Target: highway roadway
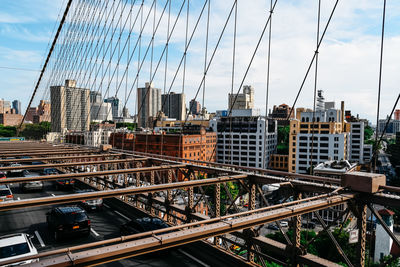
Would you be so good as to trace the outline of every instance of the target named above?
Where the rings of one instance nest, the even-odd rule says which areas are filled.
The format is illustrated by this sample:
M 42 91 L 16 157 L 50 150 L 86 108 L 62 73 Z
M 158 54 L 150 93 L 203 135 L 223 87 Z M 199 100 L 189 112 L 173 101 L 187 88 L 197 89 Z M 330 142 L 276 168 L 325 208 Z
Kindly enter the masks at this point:
M 79 238 L 60 241 L 56 242 L 47 229 L 46 218 L 46 214 L 51 208 L 51 206 L 47 206 L 24 209 L 13 210 L 0 213 L 0 236 L 15 233 L 27 233 L 34 236 L 32 240 L 39 253 L 46 251 L 73 246 L 85 243 L 108 239 L 120 236 L 119 233 L 119 227 L 130 219 L 128 214 L 124 214 L 120 211 L 114 210 L 105 203 L 102 210 L 88 213 L 91 223 L 92 228 L 90 236 Z M 102 265 L 103 266 L 208 266 L 208 265 L 184 251 L 184 247 L 177 249 L 173 249 L 166 254 L 161 256 L 147 255 L 139 256 L 115 262 Z M 55 189 L 54 182 L 45 182 L 43 191 L 22 193 L 17 184 L 9 185 L 14 195 L 14 200 L 25 199 L 49 196 L 53 196 L 72 193 L 72 190 L 62 190 L 58 191 Z M 40 174 L 31 171 L 30 175 L 35 176 Z

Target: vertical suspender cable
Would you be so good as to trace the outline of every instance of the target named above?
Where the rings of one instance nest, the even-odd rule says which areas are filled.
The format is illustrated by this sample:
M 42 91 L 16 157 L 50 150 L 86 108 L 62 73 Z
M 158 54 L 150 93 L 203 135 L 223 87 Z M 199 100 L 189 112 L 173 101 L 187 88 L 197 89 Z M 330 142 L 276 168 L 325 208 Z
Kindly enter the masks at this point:
M 268 144 L 268 108 L 270 80 L 270 67 L 271 49 L 272 29 L 273 0 L 271 0 L 270 3 L 270 12 L 269 10 L 270 16 L 269 28 L 268 37 L 268 43 L 267 62 L 267 66 L 266 85 L 266 89 L 265 110 L 265 122 L 266 124 L 263 148 L 262 168 L 267 168 L 266 163 L 266 155 L 267 151 L 266 147 Z
M 315 120 L 316 102 L 317 87 L 318 75 L 318 59 L 319 55 L 318 46 L 319 39 L 320 25 L 320 16 L 321 4 L 321 0 L 318 0 L 318 10 L 317 25 L 317 29 L 316 38 L 317 48 L 315 52 L 315 65 L 314 84 L 314 88 L 313 107 L 312 128 L 311 127 L 312 135 L 311 146 L 310 161 L 310 165 L 309 174 L 312 174 L 313 170 L 313 159 L 314 139 Z M 344 122 L 342 122 L 343 126 Z M 309 141 L 308 139 L 307 144 Z
M 59 35 L 60 33 L 66 18 L 68 14 L 68 12 L 72 2 L 72 0 L 69 0 L 68 2 L 61 21 L 56 34 L 53 41 L 45 62 L 43 66 L 38 80 L 35 86 L 35 88 L 32 95 L 24 115 L 17 130 L 17 135 L 18 135 L 21 129 L 23 123 L 26 117 L 28 110 L 29 110 L 36 93 L 39 86 L 42 78 L 55 46 Z
M 205 50 L 204 69 L 204 76 L 206 76 L 207 70 L 207 56 L 208 48 L 209 30 L 210 12 L 210 6 L 211 0 L 209 0 L 208 3 L 207 21 L 206 32 L 206 37 Z M 204 77 L 203 87 L 202 102 L 202 118 L 204 121 L 204 115 L 205 110 L 204 103 L 205 94 L 206 86 L 206 77 Z M 203 111 L 204 109 L 204 113 Z
M 378 135 L 379 127 L 378 129 L 379 123 L 380 103 L 381 90 L 382 76 L 383 57 L 384 47 L 384 34 L 385 24 L 386 4 L 386 0 L 384 0 L 383 7 L 382 21 L 381 38 L 380 54 L 379 71 L 378 93 L 377 104 L 377 108 L 376 127 L 375 140 L 375 144 L 373 148 L 374 154 L 375 154 L 378 148 L 378 144 L 377 143 L 378 139 Z M 375 169 L 377 161 L 377 157 L 376 156 L 373 163 L 374 165 L 374 169 Z
M 234 23 L 233 42 L 232 62 L 231 84 L 231 93 L 230 98 L 233 97 L 234 84 L 235 76 L 235 69 L 236 49 L 236 45 L 237 25 L 237 3 L 235 6 Z M 230 122 L 230 137 L 231 143 L 230 155 L 231 165 L 233 161 L 233 144 L 232 125 L 232 117 L 231 115 L 229 116 Z M 212 161 L 212 158 L 209 160 Z M 215 156 L 218 157 L 218 155 Z

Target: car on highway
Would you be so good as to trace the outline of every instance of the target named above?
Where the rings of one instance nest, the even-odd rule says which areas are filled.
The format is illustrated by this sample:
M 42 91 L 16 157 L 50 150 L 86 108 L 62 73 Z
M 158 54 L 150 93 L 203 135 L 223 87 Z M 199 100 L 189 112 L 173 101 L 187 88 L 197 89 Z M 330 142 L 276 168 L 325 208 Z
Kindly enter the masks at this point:
M 91 222 L 88 216 L 85 211 L 81 208 L 76 206 L 63 206 L 61 207 L 56 207 L 47 213 L 46 214 L 46 219 L 48 227 L 53 236 L 56 241 L 66 237 L 82 236 L 90 236 Z
M 279 230 L 279 227 L 274 223 L 270 223 L 272 224 L 268 224 L 267 229 L 273 230 L 277 231 L 275 230 Z
M 314 222 L 308 221 L 310 222 L 303 222 L 302 225 L 303 228 L 314 229 L 315 229 L 316 225 L 316 223 Z
M 157 218 L 146 217 L 138 219 L 132 220 L 122 225 L 121 224 L 120 231 L 121 235 L 129 235 L 134 234 L 161 229 L 169 227 L 164 221 L 158 218 Z
M 10 201 L 13 200 L 13 194 L 11 190 L 8 185 L 0 185 L 0 202 Z
M 24 174 L 24 170 L 22 169 L 12 169 L 14 170 L 9 170 L 7 173 L 8 176 L 23 176 Z M 9 166 L 11 167 L 21 167 L 22 165 L 18 163 L 14 163 Z
M 288 227 L 289 226 L 288 221 L 280 221 L 279 223 L 281 227 Z
M 103 206 L 103 202 L 102 198 L 97 198 L 99 199 L 85 200 L 82 201 L 78 204 L 86 210 L 89 211 L 97 210 L 101 210 Z M 79 189 L 81 190 L 76 190 L 75 193 L 82 193 L 95 192 L 95 190 L 91 189 Z
M 31 241 L 31 237 L 27 234 L 23 233 L 18 233 L 14 234 L 6 235 L 0 237 L 0 265 L 3 266 L 2 263 L 3 262 L 11 260 L 15 260 L 23 257 L 36 255 L 38 254 L 37 250 L 34 246 Z M 26 260 L 21 262 L 17 262 L 13 264 L 6 266 L 13 266 L 18 265 L 27 264 L 38 261 L 38 259 L 33 259 L 31 260 Z
M 42 175 L 47 175 L 58 174 L 58 171 L 54 168 L 47 168 L 43 169 L 40 173 Z
M 30 182 L 26 182 L 20 183 L 20 188 L 22 192 L 35 191 L 42 191 L 44 187 L 44 185 L 42 181 L 28 181 Z
M 4 179 L 7 178 L 6 173 L 2 172 L 0 172 L 0 179 Z
M 75 181 L 74 179 L 60 179 L 55 181 L 55 186 L 56 190 L 65 189 L 72 189 L 74 187 Z

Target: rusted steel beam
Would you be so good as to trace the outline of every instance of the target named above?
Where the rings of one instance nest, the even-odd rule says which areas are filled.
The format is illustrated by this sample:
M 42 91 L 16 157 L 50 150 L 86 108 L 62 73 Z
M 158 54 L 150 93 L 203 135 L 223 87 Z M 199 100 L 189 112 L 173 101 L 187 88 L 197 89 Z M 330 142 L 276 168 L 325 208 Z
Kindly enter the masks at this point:
M 46 256 L 55 255 L 50 252 L 38 254 L 30 257 L 41 258 L 40 262 L 32 264 L 32 266 L 62 266 L 97 265 L 108 262 L 148 253 L 193 242 L 207 238 L 232 232 L 283 219 L 336 205 L 343 203 L 355 197 L 355 194 L 347 194 L 328 197 L 322 200 L 316 200 L 291 206 L 291 209 L 283 208 L 236 218 L 228 221 L 220 219 L 213 223 L 193 228 L 161 234 L 156 231 L 145 233 L 141 236 L 152 235 L 151 237 L 104 246 L 82 251 L 75 252 L 77 248 L 70 248 L 58 250 L 61 255 L 51 258 L 41 259 Z M 105 240 L 91 244 L 92 247 L 104 245 L 109 241 Z M 137 238 L 138 234 L 133 236 L 122 237 L 118 240 Z M 172 231 L 169 227 L 164 231 Z M 183 225 L 186 228 L 189 224 Z M 27 259 L 23 258 L 19 261 Z M 202 221 L 203 224 L 207 222 Z
M 0 152 L 0 156 L 9 156 L 7 155 L 12 154 L 23 153 L 21 154 L 28 153 L 40 153 L 49 152 L 60 151 L 58 152 L 65 151 L 78 151 L 83 149 L 69 148 L 52 148 L 48 147 L 50 148 L 40 148 L 22 149 L 12 149 L 8 151 L 9 150 L 3 150 Z
M 58 155 L 63 154 L 61 155 L 74 154 L 85 154 L 98 152 L 98 150 L 75 150 L 69 151 L 71 150 L 65 151 L 54 151 L 54 150 L 50 152 L 40 152 L 22 153 L 17 153 L 4 155 L 0 155 L 0 159 L 2 157 L 13 157 L 28 156 L 47 155 Z
M 182 161 L 200 164 L 194 166 L 206 168 L 220 167 L 230 168 L 230 170 L 235 172 L 238 171 L 246 171 L 257 172 L 261 174 L 266 174 L 277 175 L 294 179 L 303 179 L 313 181 L 318 181 L 335 184 L 340 184 L 340 179 L 331 178 L 331 177 L 316 176 L 304 174 L 292 173 L 281 171 L 266 169 L 252 167 L 248 167 L 222 163 L 201 161 L 197 160 L 185 159 L 175 157 L 153 154 L 134 151 L 133 154 L 145 156 L 153 157 L 155 161 L 163 161 L 167 160 L 174 161 Z M 128 153 L 132 153 L 132 151 L 127 151 L 121 150 Z M 225 171 L 230 171 L 226 169 L 225 169 Z
M 84 200 L 122 196 L 156 192 L 171 189 L 179 189 L 193 186 L 197 187 L 235 180 L 239 179 L 243 179 L 247 177 L 246 175 L 237 175 L 237 176 L 213 178 L 207 179 L 179 182 L 168 184 L 162 184 L 140 187 L 131 187 L 119 189 L 92 192 L 51 197 L 45 197 L 39 198 L 5 202 L 0 202 L 0 211 L 45 205 L 49 205 L 67 203 L 76 202 Z M 158 167 L 141 168 L 141 170 L 147 169 L 149 172 L 163 167 L 157 166 Z M 100 175 L 101 172 L 97 172 L 93 175 Z M 172 166 L 167 167 L 172 169 Z M 130 170 L 131 173 L 134 169 Z
M 4 179 L 0 179 L 0 184 L 19 183 L 23 182 L 55 180 L 64 179 L 79 178 L 92 177 L 117 174 L 134 173 L 157 171 L 186 167 L 184 164 L 178 164 L 176 165 L 171 165 L 148 167 L 140 168 L 124 169 L 118 170 L 100 171 L 92 172 L 74 173 L 70 173 L 54 175 L 50 175 L 30 177 L 10 178 Z
M 17 159 L 0 159 L 0 164 L 8 163 L 12 163 L 35 162 L 43 161 L 58 160 L 83 159 L 81 158 L 97 158 L 116 157 L 122 157 L 122 154 L 102 154 L 96 153 L 98 154 L 91 155 L 71 156 L 48 157 L 31 158 Z
M 13 167 L 8 166 L 6 167 L 0 167 L 0 171 L 20 170 L 33 169 L 55 168 L 60 167 L 69 167 L 85 165 L 109 164 L 118 163 L 130 162 L 137 161 L 145 161 L 149 159 L 147 158 L 131 158 L 129 159 L 105 160 L 99 161 L 83 161 L 79 162 L 61 163 L 54 163 L 35 165 L 28 165 Z

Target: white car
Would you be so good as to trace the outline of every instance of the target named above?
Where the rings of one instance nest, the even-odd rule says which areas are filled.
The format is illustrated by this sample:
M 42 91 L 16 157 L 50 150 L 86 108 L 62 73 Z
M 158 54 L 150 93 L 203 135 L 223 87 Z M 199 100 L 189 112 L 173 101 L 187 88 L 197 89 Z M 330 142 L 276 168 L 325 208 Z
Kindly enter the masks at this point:
M 22 233 L 12 234 L 0 237 L 0 265 L 3 266 L 2 263 L 3 262 L 20 258 L 28 256 L 36 255 L 38 254 L 37 250 L 32 243 L 28 234 Z M 38 261 L 38 259 L 31 259 L 33 260 L 28 260 L 20 262 L 17 262 L 13 264 L 7 265 L 5 266 L 11 266 L 18 265 L 27 264 Z
M 281 227 L 288 227 L 289 225 L 288 226 L 288 221 L 281 221 L 279 222 Z

